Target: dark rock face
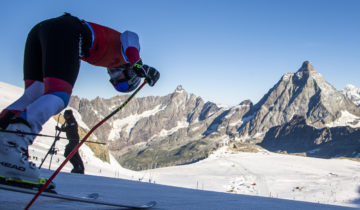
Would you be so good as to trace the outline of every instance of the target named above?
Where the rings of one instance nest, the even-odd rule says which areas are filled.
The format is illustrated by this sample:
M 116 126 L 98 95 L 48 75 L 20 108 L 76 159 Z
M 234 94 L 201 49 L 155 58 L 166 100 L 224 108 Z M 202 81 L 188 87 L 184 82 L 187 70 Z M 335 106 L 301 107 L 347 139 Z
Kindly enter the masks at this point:
M 305 118 L 301 116 L 295 116 L 292 120 L 280 126 L 276 126 L 270 129 L 266 134 L 263 140 L 259 145 L 270 151 L 285 151 L 288 153 L 304 153 L 308 156 L 326 158 L 340 157 L 341 156 L 346 157 L 359 158 L 360 150 L 360 128 L 352 128 L 348 126 L 334 127 L 331 128 L 327 127 L 319 129 L 312 126 L 308 125 Z

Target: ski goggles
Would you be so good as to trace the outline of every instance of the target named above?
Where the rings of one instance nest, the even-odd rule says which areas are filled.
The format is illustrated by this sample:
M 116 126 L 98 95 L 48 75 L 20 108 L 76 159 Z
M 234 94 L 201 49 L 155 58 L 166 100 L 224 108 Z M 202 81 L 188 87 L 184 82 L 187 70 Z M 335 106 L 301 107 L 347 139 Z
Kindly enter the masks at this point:
M 120 92 L 130 92 L 134 90 L 139 84 L 141 79 L 138 77 L 137 77 L 130 80 L 122 79 L 124 78 L 120 79 L 114 78 L 110 79 L 110 81 L 116 90 Z
M 131 70 L 130 69 L 129 70 L 127 65 L 123 65 L 115 68 L 108 68 L 108 73 L 110 76 L 110 81 L 116 90 L 120 92 L 129 92 L 135 89 L 139 84 L 141 79 Z

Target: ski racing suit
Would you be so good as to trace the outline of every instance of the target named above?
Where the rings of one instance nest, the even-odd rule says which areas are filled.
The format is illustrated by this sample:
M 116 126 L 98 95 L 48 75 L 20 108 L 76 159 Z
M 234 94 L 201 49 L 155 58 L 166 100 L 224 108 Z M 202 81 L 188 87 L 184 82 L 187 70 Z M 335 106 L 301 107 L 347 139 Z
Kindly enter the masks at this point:
M 24 119 L 30 124 L 33 133 L 38 133 L 42 130 L 42 125 L 52 116 L 57 114 L 68 105 L 72 90 L 78 75 L 80 66 L 80 59 L 94 65 L 111 68 L 125 64 L 134 65 L 140 58 L 139 52 L 140 50 L 139 39 L 136 33 L 129 31 L 121 33 L 110 28 L 83 20 L 66 13 L 59 17 L 46 20 L 34 26 L 28 35 L 25 47 L 24 64 L 24 72 L 25 90 L 22 96 L 16 101 L 1 112 L 0 118 L 10 113 Z M 32 144 L 32 140 L 28 140 L 28 144 Z

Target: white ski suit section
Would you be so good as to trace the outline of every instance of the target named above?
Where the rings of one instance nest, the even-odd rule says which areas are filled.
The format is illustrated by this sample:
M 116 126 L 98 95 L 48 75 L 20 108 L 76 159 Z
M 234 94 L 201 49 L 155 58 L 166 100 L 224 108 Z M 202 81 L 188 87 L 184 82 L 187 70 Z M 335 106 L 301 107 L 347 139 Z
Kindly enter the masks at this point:
M 46 94 L 37 99 L 37 100 L 28 106 L 27 105 L 26 112 L 26 119 L 29 123 L 31 125 L 32 131 L 32 132 L 37 133 L 39 133 L 42 129 L 42 125 L 52 116 L 57 114 L 62 110 L 66 107 L 65 106 L 64 102 L 60 97 L 50 94 Z
M 24 91 L 23 95 L 6 109 L 13 110 L 15 110 L 24 111 L 28 105 L 32 103 L 41 96 L 43 95 L 44 91 L 44 83 L 39 81 L 35 81 L 33 84 L 26 89 Z

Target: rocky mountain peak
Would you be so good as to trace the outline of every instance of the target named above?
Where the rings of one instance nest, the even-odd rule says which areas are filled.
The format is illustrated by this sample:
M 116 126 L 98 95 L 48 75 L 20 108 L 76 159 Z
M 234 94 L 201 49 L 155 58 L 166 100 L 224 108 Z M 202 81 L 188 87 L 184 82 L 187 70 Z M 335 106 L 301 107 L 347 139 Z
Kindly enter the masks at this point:
M 238 105 L 247 106 L 251 106 L 249 107 L 253 106 L 253 104 L 251 100 L 249 99 L 243 101 Z
M 185 91 L 182 86 L 183 85 L 178 85 L 175 90 L 174 92 L 180 92 Z
M 298 71 L 299 72 L 315 72 L 315 70 L 311 62 L 309 61 L 304 61 L 301 67 Z
M 189 97 L 192 94 L 188 94 L 182 86 L 183 85 L 178 85 L 174 91 L 175 92 L 171 93 L 171 100 L 173 101 L 175 100 L 180 102 L 181 101 L 187 101 Z
M 246 119 L 250 119 L 239 129 L 241 136 L 259 136 L 259 132 L 265 134 L 269 128 L 275 125 L 280 125 L 291 120 L 295 115 L 302 116 L 312 125 L 318 127 L 323 127 L 335 121 L 345 118 L 345 113 L 349 113 L 355 118 L 360 116 L 360 109 L 352 102 L 337 90 L 323 78 L 321 74 L 317 72 L 309 61 L 305 61 L 296 73 L 286 73 L 278 82 L 258 103 L 254 105 L 250 112 L 245 115 Z

